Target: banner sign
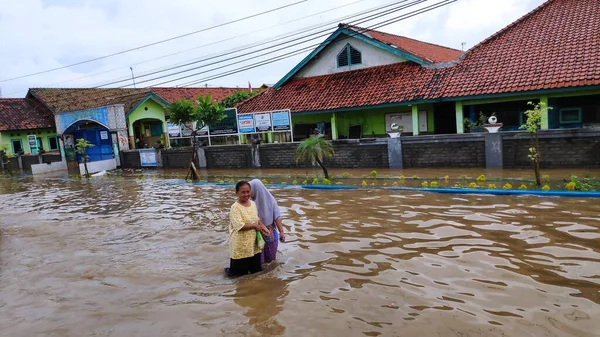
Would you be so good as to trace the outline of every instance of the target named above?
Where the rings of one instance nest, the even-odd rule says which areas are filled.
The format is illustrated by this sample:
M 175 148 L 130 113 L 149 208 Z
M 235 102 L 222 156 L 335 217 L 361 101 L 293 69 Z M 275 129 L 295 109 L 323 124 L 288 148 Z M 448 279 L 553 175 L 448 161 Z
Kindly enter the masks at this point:
M 209 130 L 208 126 L 206 126 L 202 128 L 197 131 L 197 136 L 207 136 L 209 131 Z
M 180 125 L 172 124 L 173 123 L 168 123 L 167 126 L 168 133 L 170 137 L 180 137 L 181 135 L 181 129 Z
M 157 165 L 157 160 L 156 151 L 153 147 L 152 149 L 139 149 L 140 162 L 142 167 L 156 167 Z
M 243 115 L 238 115 L 238 127 L 239 133 L 254 133 L 256 132 L 254 124 L 254 114 L 241 114 Z
M 235 108 L 231 109 L 227 109 L 223 112 L 225 117 L 217 124 L 209 127 L 211 136 L 218 135 L 236 135 L 238 132 L 238 122 L 236 118 L 237 113 Z
M 257 113 L 254 115 L 256 132 L 267 132 L 272 131 L 272 128 L 271 117 L 270 113 L 266 112 L 267 113 Z
M 291 129 L 290 117 L 290 113 L 289 109 L 284 111 L 276 111 L 272 112 L 272 117 L 273 131 L 290 131 Z

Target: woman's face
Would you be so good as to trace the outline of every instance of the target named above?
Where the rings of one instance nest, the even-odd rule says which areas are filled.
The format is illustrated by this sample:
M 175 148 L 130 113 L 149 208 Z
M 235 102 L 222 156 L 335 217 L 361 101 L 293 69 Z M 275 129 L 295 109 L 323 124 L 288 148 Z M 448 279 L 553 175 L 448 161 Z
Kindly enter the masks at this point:
M 244 202 L 248 201 L 251 195 L 251 190 L 249 185 L 242 185 L 236 193 L 240 201 L 240 202 Z

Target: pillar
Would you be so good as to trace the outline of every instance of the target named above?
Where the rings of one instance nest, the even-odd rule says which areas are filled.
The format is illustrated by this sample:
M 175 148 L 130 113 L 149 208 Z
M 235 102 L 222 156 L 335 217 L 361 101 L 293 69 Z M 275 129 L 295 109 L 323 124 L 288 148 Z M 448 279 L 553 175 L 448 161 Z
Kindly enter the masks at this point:
M 129 122 L 128 125 L 128 132 L 130 147 L 131 149 L 135 149 L 137 148 L 135 135 L 133 127 L 133 123 L 135 122 Z
M 412 123 L 413 135 L 415 136 L 419 135 L 419 120 L 418 107 L 417 105 L 413 105 L 412 108 Z
M 164 148 L 170 148 L 170 143 L 168 131 L 168 126 L 166 121 L 164 121 L 162 122 L 163 126 L 163 132 Z
M 403 169 L 403 158 L 401 142 L 401 137 L 396 138 L 387 138 L 388 146 L 388 160 L 390 169 Z
M 61 134 L 59 137 L 58 135 L 59 147 L 59 148 L 61 156 L 61 161 L 65 163 L 66 163 L 66 155 L 64 146 L 64 142 Z
M 268 143 L 273 143 L 274 139 L 274 137 L 272 136 L 274 136 L 273 132 L 270 132 L 266 135 L 268 135 Z
M 332 140 L 336 140 L 338 139 L 337 124 L 337 117 L 335 112 L 332 113 L 331 122 L 331 134 Z
M 464 132 L 463 108 L 463 106 L 462 102 L 458 101 L 455 104 L 456 124 L 457 133 L 459 134 L 463 134 Z
M 503 144 L 502 133 L 485 133 L 485 147 L 486 169 L 503 169 Z
M 547 130 L 549 129 L 548 102 L 548 97 L 543 95 L 540 99 L 541 117 L 541 130 Z

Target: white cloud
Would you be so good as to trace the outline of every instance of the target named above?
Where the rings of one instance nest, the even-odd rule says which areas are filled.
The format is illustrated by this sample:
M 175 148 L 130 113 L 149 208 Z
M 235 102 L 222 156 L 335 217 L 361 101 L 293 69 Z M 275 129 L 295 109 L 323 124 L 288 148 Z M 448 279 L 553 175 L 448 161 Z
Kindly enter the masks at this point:
M 226 22 L 284 5 L 280 0 L 217 1 L 177 0 L 147 0 L 143 2 L 123 0 L 0 0 L 0 71 L 0 79 L 10 78 L 58 67 L 124 50 Z M 136 51 L 71 68 L 7 82 L 0 83 L 4 96 L 22 97 L 29 87 L 40 87 L 62 82 L 59 87 L 77 87 L 92 86 L 118 79 L 129 79 L 131 75 L 129 67 L 139 62 L 263 29 L 250 35 L 134 66 L 135 75 L 140 76 L 146 72 L 221 52 L 335 19 L 390 2 L 392 0 L 365 0 L 328 13 L 269 29 L 265 28 L 284 23 L 307 15 L 347 4 L 345 0 L 331 0 L 324 2 L 309 0 L 301 4 L 269 14 Z M 448 46 L 458 49 L 463 41 L 470 47 L 540 4 L 544 0 L 460 0 L 445 7 L 381 28 L 381 30 Z M 265 83 L 273 84 L 304 57 L 307 53 L 262 67 L 210 81 L 209 85 L 235 86 L 246 87 L 249 80 L 255 86 Z M 168 86 L 201 79 L 285 53 L 282 51 L 184 80 L 163 84 Z M 323 41 L 324 37 L 289 49 L 293 50 Z M 236 61 L 233 60 L 190 72 L 195 73 Z M 145 87 L 158 81 L 139 84 Z M 437 2 L 433 0 L 419 7 Z M 94 76 L 89 76 L 100 72 L 106 73 Z M 130 85 L 129 80 L 120 85 Z

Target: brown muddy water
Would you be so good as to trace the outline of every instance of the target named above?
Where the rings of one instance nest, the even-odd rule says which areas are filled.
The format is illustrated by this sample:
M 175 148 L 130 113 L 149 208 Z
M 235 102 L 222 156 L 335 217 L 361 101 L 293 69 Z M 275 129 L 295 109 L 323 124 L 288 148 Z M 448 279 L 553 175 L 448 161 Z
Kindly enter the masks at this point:
M 266 267 L 263 273 L 234 280 L 224 278 L 223 269 L 228 264 L 227 211 L 235 197 L 230 188 L 166 183 L 162 181 L 72 181 L 24 178 L 0 180 L 0 336 L 550 336 L 600 336 L 600 200 L 594 199 L 445 195 L 372 190 L 360 191 L 316 191 L 293 188 L 272 190 L 284 211 L 289 242 L 280 245 L 278 263 Z

